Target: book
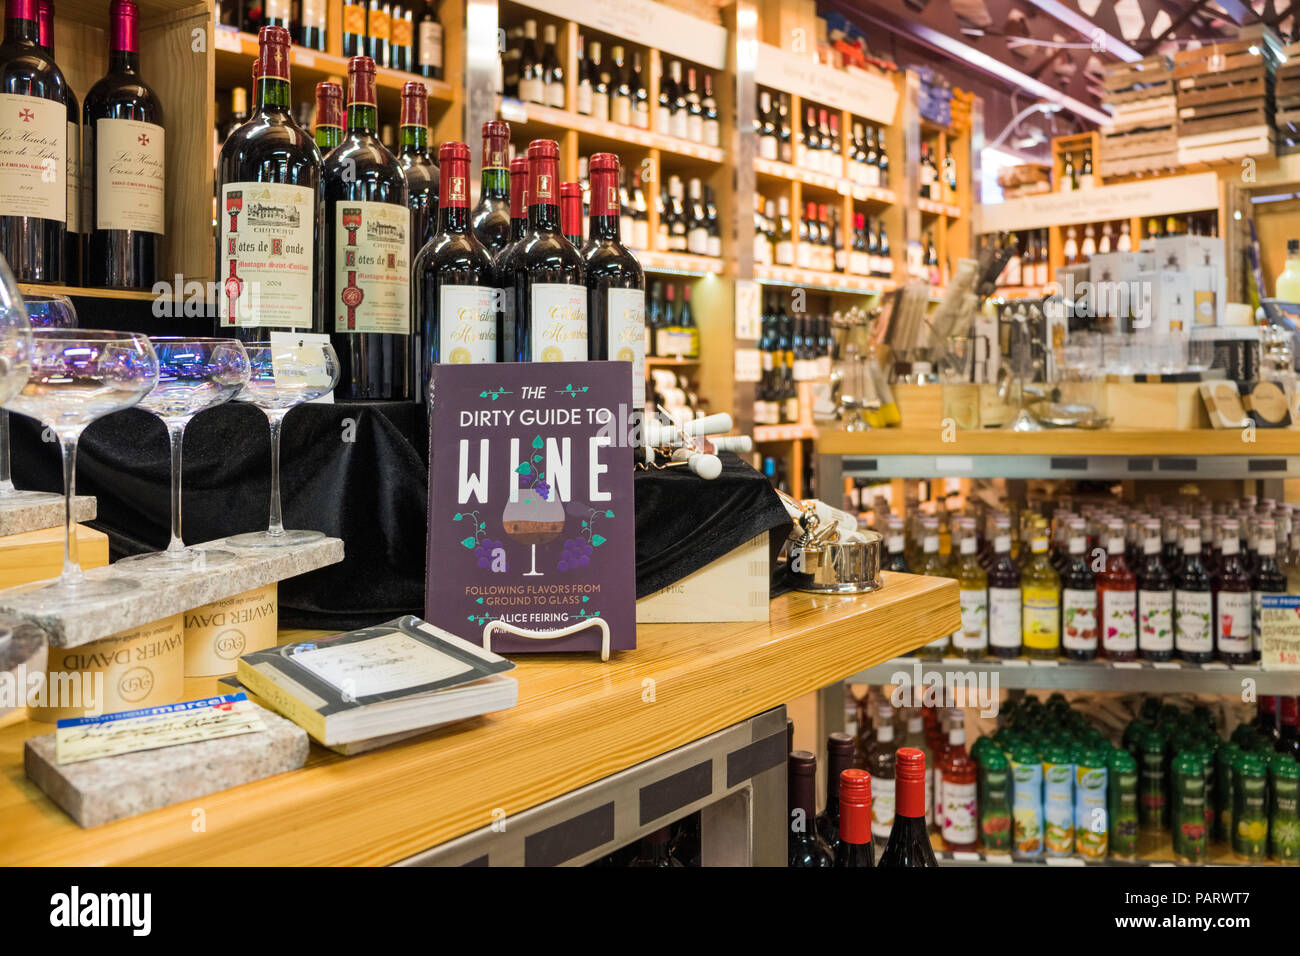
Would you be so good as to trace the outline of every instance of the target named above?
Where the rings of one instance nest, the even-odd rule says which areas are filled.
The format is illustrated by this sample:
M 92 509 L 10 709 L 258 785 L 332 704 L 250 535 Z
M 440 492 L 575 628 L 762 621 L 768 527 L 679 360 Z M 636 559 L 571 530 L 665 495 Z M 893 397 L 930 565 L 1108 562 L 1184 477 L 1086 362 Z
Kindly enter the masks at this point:
M 414 616 L 405 616 L 386 623 L 318 640 L 286 644 L 240 657 L 237 672 L 239 682 L 275 710 L 301 726 L 317 742 L 331 748 L 376 738 L 416 732 L 441 724 L 515 706 L 518 698 L 517 681 L 505 674 L 515 664 Z

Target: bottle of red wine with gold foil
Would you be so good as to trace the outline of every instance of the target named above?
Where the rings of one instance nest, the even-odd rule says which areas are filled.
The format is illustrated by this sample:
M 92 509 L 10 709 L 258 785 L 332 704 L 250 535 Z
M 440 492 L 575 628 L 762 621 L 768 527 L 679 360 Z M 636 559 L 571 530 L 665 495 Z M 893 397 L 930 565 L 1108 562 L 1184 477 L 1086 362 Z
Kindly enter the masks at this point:
M 871 833 L 871 777 L 866 771 L 854 768 L 842 770 L 836 787 L 839 812 L 839 830 L 835 850 L 835 867 L 840 868 L 872 868 L 874 864 L 874 854 Z
M 66 282 L 67 276 L 68 167 L 73 154 L 68 132 L 70 87 L 52 57 L 40 45 L 38 0 L 5 0 L 4 42 L 0 45 L 0 251 L 18 282 Z M 56 174 L 49 175 L 51 162 Z
M 528 161 L 526 157 L 517 157 L 510 161 L 510 242 L 494 256 L 495 283 L 498 290 L 498 361 L 507 362 L 516 361 L 515 280 L 515 261 L 523 244 L 528 222 L 527 201 Z
M 215 272 L 220 285 L 218 331 L 248 341 L 265 341 L 271 331 L 325 332 L 325 271 L 321 153 L 310 135 L 297 124 L 292 113 L 289 65 L 290 35 L 281 27 L 264 27 L 259 34 L 259 56 L 254 69 L 254 109 L 246 122 L 230 133 L 223 145 L 217 167 L 218 231 Z
M 534 140 L 528 147 L 529 168 L 527 198 L 529 214 L 528 231 L 509 265 L 513 268 L 515 300 L 515 361 L 584 361 L 588 359 L 587 293 L 583 262 L 577 249 L 561 232 L 558 171 L 559 147 L 553 140 Z
M 416 301 L 416 318 L 420 331 L 419 361 L 414 376 L 420 401 L 426 394 L 432 364 L 496 362 L 497 358 L 497 321 L 492 258 L 475 236 L 469 221 L 469 178 L 470 148 L 462 142 L 448 142 L 439 148 L 440 175 L 438 228 L 435 237 L 418 255 L 413 267 Z
M 879 863 L 880 868 L 908 868 L 937 866 L 925 821 L 925 754 L 917 748 L 905 747 L 897 749 L 895 763 L 895 808 L 893 825 L 886 846 Z
M 620 232 L 619 159 L 612 153 L 596 153 L 588 162 L 591 199 L 588 238 L 582 249 L 588 295 L 589 353 L 592 360 L 626 361 L 632 363 L 632 416 L 638 420 L 645 406 L 645 352 L 646 346 L 644 273 L 637 258 L 621 244 Z
M 818 835 L 815 821 L 816 759 L 812 753 L 805 751 L 792 751 L 788 759 L 788 809 L 787 818 L 788 840 L 788 867 L 819 868 L 833 866 L 833 855 L 823 839 Z
M 330 261 L 331 339 L 340 360 L 339 398 L 369 400 L 406 400 L 413 396 L 411 356 L 412 322 L 410 311 L 411 214 L 407 204 L 407 181 L 399 161 L 379 140 L 374 60 L 366 55 L 349 59 L 347 126 L 343 141 L 324 163 L 326 241 Z
M 406 177 L 408 190 L 408 206 L 411 211 L 412 255 L 417 254 L 436 233 L 439 187 L 439 170 L 429 153 L 427 118 L 427 89 L 422 82 L 405 83 L 402 94 L 400 141 L 398 160 Z
M 473 231 L 480 242 L 494 256 L 511 241 L 510 176 L 507 165 L 510 128 L 506 122 L 495 120 L 484 123 L 482 129 L 482 163 L 479 201 L 472 213 Z
M 65 282 L 79 286 L 83 280 L 83 266 L 84 256 L 82 247 L 83 229 L 81 225 L 82 203 L 81 114 L 75 94 L 70 85 L 67 91 L 67 128 L 69 156 L 66 179 L 67 207 L 67 226 L 65 246 Z M 39 44 L 52 60 L 56 58 L 53 27 L 54 9 L 53 0 L 38 0 Z
M 87 93 L 84 105 L 84 164 L 88 177 L 88 203 L 86 283 L 91 286 L 137 289 L 151 289 L 161 274 L 165 220 L 164 209 L 165 175 L 163 111 L 157 97 L 141 76 L 138 43 L 138 9 L 131 0 L 112 0 L 109 9 L 109 39 L 108 72 Z

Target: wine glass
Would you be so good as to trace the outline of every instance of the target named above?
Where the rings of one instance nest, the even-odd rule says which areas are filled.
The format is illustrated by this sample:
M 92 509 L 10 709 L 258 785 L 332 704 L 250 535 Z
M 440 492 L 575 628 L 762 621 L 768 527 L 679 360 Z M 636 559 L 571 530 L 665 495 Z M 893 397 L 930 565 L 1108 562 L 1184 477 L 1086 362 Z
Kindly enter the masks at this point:
M 245 345 L 252 374 L 237 400 L 246 401 L 262 409 L 269 421 L 271 445 L 271 495 L 268 531 L 237 535 L 226 540 L 231 547 L 258 548 L 300 545 L 325 538 L 323 532 L 311 530 L 285 530 L 282 521 L 280 486 L 280 441 L 282 421 L 292 407 L 317 399 L 331 392 L 339 380 L 339 358 L 329 343 L 307 344 L 254 343 Z
M 150 339 L 158 358 L 159 373 L 158 384 L 140 403 L 141 407 L 160 418 L 168 430 L 171 454 L 171 535 L 167 550 L 123 558 L 117 565 L 129 571 L 183 571 L 230 564 L 236 560 L 236 554 L 226 550 L 188 548 L 183 542 L 181 528 L 182 443 L 185 427 L 196 414 L 231 400 L 250 378 L 249 359 L 241 343 L 232 339 L 214 338 L 154 337 Z
M 531 547 L 531 567 L 523 576 L 544 576 L 536 567 L 536 546 L 554 540 L 564 529 L 566 516 L 563 504 L 554 493 L 554 489 L 543 479 L 530 481 L 526 476 L 519 480 L 518 500 L 508 501 L 503 510 L 502 521 L 505 532 L 513 539 Z
M 71 299 L 64 295 L 28 296 L 22 299 L 30 325 L 34 328 L 75 328 L 78 324 L 77 315 Z M 17 490 L 14 486 L 11 475 L 11 448 L 8 411 L 0 409 L 0 507 L 57 499 L 57 494 L 32 490 Z
M 5 403 L 6 408 L 35 418 L 49 428 L 59 441 L 64 473 L 65 538 L 63 577 L 32 590 L 35 608 L 45 608 L 73 601 L 98 600 L 138 588 L 138 582 L 125 578 L 87 578 L 80 567 L 72 504 L 75 493 L 75 461 L 80 433 L 94 420 L 139 403 L 156 385 L 159 373 L 157 357 L 146 335 L 125 332 L 71 329 L 42 329 L 32 333 L 31 369 L 26 385 Z

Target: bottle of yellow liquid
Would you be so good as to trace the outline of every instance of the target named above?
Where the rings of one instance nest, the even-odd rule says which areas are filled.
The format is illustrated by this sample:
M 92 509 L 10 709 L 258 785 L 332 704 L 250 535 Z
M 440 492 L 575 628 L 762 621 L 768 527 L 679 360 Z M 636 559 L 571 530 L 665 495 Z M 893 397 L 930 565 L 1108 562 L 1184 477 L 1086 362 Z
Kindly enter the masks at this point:
M 934 516 L 924 515 L 920 520 L 922 543 L 922 554 L 917 567 L 917 573 L 925 575 L 944 577 L 955 577 L 952 568 L 940 553 L 939 521 Z M 943 635 L 920 648 L 917 652 L 918 656 L 935 659 L 943 657 L 950 647 L 950 635 Z
M 1287 245 L 1287 261 L 1283 271 L 1277 280 L 1275 288 L 1275 297 L 1281 300 L 1300 304 L 1300 239 L 1289 239 Z
M 1053 659 L 1058 656 L 1060 645 L 1061 580 L 1058 573 L 1051 563 L 1048 551 L 1048 535 L 1045 523 L 1037 523 L 1030 532 L 1030 555 L 1021 572 L 1022 615 L 1023 642 L 1026 656 L 1039 659 Z

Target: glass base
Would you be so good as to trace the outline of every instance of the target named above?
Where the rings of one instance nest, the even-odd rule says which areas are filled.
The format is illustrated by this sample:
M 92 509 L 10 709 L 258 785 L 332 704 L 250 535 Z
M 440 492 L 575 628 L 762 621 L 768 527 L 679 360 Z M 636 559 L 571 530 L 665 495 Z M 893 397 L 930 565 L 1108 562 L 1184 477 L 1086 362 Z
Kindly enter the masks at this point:
M 324 539 L 325 533 L 312 530 L 285 530 L 280 533 L 261 532 L 242 534 L 226 539 L 225 544 L 232 547 L 253 549 L 300 546 Z
M 1012 421 L 1006 425 L 1004 425 L 1002 430 L 1021 432 L 1033 432 L 1045 430 L 1045 427 L 1035 419 L 1026 411 L 1023 408 Z
M 136 555 L 124 558 L 114 564 L 115 568 L 130 572 L 163 573 L 181 573 L 205 570 L 209 568 L 226 566 L 234 563 L 239 559 L 233 552 L 217 549 L 181 548 L 179 549 Z
M 28 506 L 34 504 L 55 501 L 63 501 L 63 494 L 28 490 L 13 490 L 5 492 L 0 490 L 0 509 L 15 506 Z
M 114 577 L 91 579 L 79 575 L 71 577 L 65 577 L 27 589 L 21 589 L 21 596 L 16 596 L 12 604 L 23 611 L 35 611 L 56 610 L 76 604 L 106 600 L 137 590 L 141 587 L 140 583 L 131 579 Z

